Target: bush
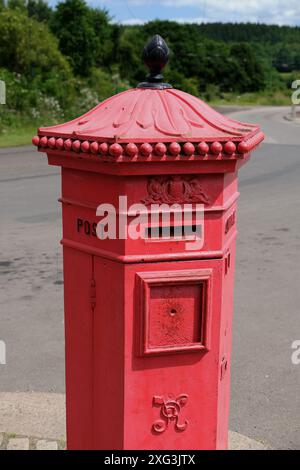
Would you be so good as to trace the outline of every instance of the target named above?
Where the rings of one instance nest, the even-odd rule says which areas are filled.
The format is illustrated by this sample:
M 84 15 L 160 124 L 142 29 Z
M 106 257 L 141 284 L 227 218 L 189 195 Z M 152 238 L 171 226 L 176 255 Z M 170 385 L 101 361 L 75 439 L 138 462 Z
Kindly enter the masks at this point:
M 17 10 L 2 10 L 0 13 L 0 28 L 1 32 L 0 53 L 0 67 L 4 67 L 13 72 L 24 74 L 28 77 L 33 78 L 39 76 L 41 82 L 50 78 L 58 75 L 64 80 L 70 78 L 71 74 L 70 68 L 66 59 L 59 50 L 57 40 L 50 32 L 46 25 L 28 17 L 27 14 Z
M 26 12 L 16 9 L 12 10 L 4 9 L 0 12 L 0 28 L 1 32 L 0 51 L 0 79 L 6 82 L 7 104 L 1 108 L 1 128 L 12 125 L 23 116 L 27 120 L 37 120 L 47 116 L 51 121 L 63 116 L 62 110 L 68 108 L 74 92 L 74 87 L 72 71 L 66 59 L 58 49 L 58 41 L 50 32 L 46 25 L 28 17 Z

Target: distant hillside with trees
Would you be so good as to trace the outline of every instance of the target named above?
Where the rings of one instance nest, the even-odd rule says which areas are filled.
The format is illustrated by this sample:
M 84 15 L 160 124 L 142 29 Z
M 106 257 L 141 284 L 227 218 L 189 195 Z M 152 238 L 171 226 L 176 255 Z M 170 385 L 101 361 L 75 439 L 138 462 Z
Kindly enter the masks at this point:
M 33 127 L 71 118 L 82 113 L 110 95 L 134 86 L 144 79 L 146 71 L 141 61 L 141 52 L 145 43 L 152 35 L 159 33 L 167 42 L 170 48 L 170 60 L 165 72 L 165 78 L 175 86 L 213 103 L 234 103 L 289 104 L 291 82 L 300 77 L 300 27 L 294 27 L 258 24 L 213 23 L 207 24 L 181 24 L 169 21 L 152 21 L 143 25 L 125 26 L 115 23 L 106 10 L 92 8 L 83 0 L 64 0 L 53 9 L 43 0 L 0 0 L 0 79 L 6 82 L 7 104 L 0 107 L 0 141 L 13 130 L 17 133 Z

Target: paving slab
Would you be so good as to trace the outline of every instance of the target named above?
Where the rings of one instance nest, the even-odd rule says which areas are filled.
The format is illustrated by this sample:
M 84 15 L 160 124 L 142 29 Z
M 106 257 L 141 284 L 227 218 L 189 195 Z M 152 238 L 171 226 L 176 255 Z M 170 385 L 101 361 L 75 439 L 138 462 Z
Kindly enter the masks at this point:
M 229 450 L 272 450 L 269 446 L 261 442 L 255 440 L 243 435 L 233 431 L 229 431 Z
M 22 392 L 10 393 L 0 393 L 0 433 L 14 433 L 18 435 L 31 436 L 58 440 L 65 439 L 65 395 L 53 393 L 35 393 L 31 392 L 27 393 Z
M 58 444 L 56 441 L 38 440 L 36 444 L 36 450 L 58 450 Z
M 23 438 L 10 438 L 7 445 L 7 450 L 29 450 L 29 438 L 27 437 Z

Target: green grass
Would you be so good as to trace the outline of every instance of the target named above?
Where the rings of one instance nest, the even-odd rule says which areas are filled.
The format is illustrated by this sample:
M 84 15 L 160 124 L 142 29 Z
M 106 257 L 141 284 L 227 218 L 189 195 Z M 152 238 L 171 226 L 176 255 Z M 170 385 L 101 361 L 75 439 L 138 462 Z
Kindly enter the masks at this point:
M 211 105 L 227 105 L 238 106 L 236 105 L 245 106 L 287 106 L 291 105 L 291 94 L 286 94 L 278 91 L 271 94 L 255 93 L 247 93 L 240 95 L 228 93 L 223 95 L 222 97 L 216 97 L 211 99 L 210 102 Z
M 66 447 L 66 443 L 65 439 L 61 438 L 58 442 L 58 449 L 61 450 L 65 449 Z
M 19 128 L 6 129 L 0 136 L 0 148 L 9 147 L 19 146 L 31 144 L 32 137 L 36 134 L 37 128 L 32 126 L 27 126 Z

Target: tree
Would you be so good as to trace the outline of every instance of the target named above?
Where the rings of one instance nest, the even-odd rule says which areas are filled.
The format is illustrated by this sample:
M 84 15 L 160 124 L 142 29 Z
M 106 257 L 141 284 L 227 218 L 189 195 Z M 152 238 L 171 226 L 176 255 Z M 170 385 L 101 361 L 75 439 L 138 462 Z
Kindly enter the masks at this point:
M 52 30 L 59 39 L 59 46 L 62 53 L 68 57 L 75 73 L 79 75 L 87 75 L 90 69 L 94 64 L 94 54 L 93 47 L 96 40 L 94 30 L 90 23 L 89 13 L 89 9 L 83 0 L 68 0 L 58 4 L 51 23 Z
M 26 9 L 26 0 L 7 0 L 7 7 L 10 9 L 17 9 L 23 11 L 27 10 Z
M 54 76 L 59 76 L 63 80 L 68 80 L 71 76 L 70 68 L 66 60 L 59 51 L 57 39 L 51 34 L 47 26 L 28 17 L 25 13 L 15 10 L 9 10 L 7 9 L 0 12 L 0 28 L 1 32 L 0 51 L 0 67 L 4 67 L 13 72 L 26 75 L 26 77 L 36 80 L 38 77 L 41 82 L 49 80 Z
M 96 65 L 103 65 L 114 45 L 110 42 L 110 33 L 111 29 L 108 23 L 109 18 L 107 11 L 89 8 L 84 0 L 66 0 L 58 4 L 51 23 L 52 30 L 59 39 L 59 45 L 61 52 L 69 58 L 74 71 L 78 75 L 87 76 L 91 68 Z
M 234 81 L 235 89 L 241 92 L 249 92 L 258 91 L 264 89 L 266 85 L 266 79 L 264 67 L 262 65 L 256 58 L 252 48 L 247 43 L 243 43 L 239 44 L 235 44 L 231 46 L 229 59 L 236 63 L 236 73 L 232 77 Z
M 64 111 L 69 109 L 72 100 L 74 87 L 73 78 L 70 66 L 65 58 L 58 49 L 58 42 L 46 25 L 28 17 L 27 13 L 16 9 L 5 9 L 0 12 L 0 28 L 1 32 L 0 51 L 0 71 L 1 79 L 7 83 L 7 105 L 5 109 L 5 118 L 2 125 L 12 125 L 19 120 L 20 116 L 31 123 L 38 117 L 41 124 L 41 117 L 45 115 L 45 122 L 53 122 L 53 120 L 60 119 Z
M 145 38 L 140 27 L 134 27 L 126 28 L 128 27 L 122 29 L 119 40 L 117 59 L 121 76 L 127 78 L 134 86 L 138 82 L 145 79 L 147 71 L 143 64 L 141 56 L 142 51 L 145 44 Z
M 53 11 L 46 1 L 42 0 L 27 0 L 27 9 L 28 15 L 29 17 L 33 17 L 40 21 L 42 21 L 49 22 L 52 16 L 53 12 Z
M 94 59 L 95 65 L 100 66 L 109 66 L 113 61 L 113 56 L 115 48 L 113 34 L 115 30 L 115 25 L 112 25 L 109 23 L 110 19 L 108 11 L 104 9 L 99 9 L 89 8 L 90 21 L 93 29 L 95 37 L 93 51 L 94 49 Z

